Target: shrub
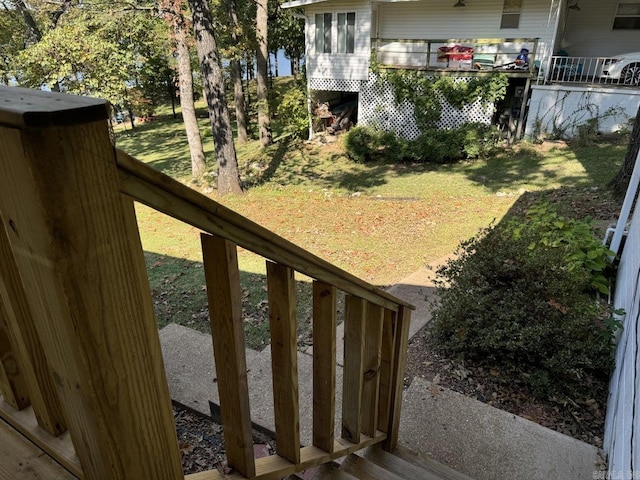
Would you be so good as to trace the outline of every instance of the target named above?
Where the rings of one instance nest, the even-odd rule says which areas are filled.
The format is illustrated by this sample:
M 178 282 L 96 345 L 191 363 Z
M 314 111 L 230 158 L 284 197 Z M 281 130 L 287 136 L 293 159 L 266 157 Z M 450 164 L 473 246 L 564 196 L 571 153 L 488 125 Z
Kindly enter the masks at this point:
M 284 94 L 277 108 L 278 117 L 280 118 L 283 125 L 283 132 L 289 133 L 298 138 L 304 139 L 308 137 L 309 125 L 309 118 L 306 95 L 299 87 L 294 86 Z
M 610 319 L 606 305 L 595 292 L 607 284 L 608 250 L 593 237 L 589 221 L 569 220 L 559 216 L 547 204 L 533 207 L 524 220 L 512 220 L 487 228 L 477 236 L 461 244 L 458 250 L 459 257 L 437 270 L 439 301 L 433 313 L 432 331 L 442 348 L 471 360 L 484 362 L 488 366 L 529 386 L 534 394 L 596 395 L 594 384 L 605 390 L 612 363 L 613 335 L 620 325 Z
M 345 145 L 348 155 L 357 162 L 365 162 L 377 160 L 383 160 L 394 162 L 435 163 L 439 164 L 455 162 L 466 158 L 470 159 L 487 156 L 494 151 L 498 137 L 496 128 L 488 125 L 473 123 L 468 123 L 456 129 L 431 129 L 427 130 L 414 140 L 406 140 L 399 137 L 392 132 L 370 127 L 360 126 L 354 128 L 345 136 Z
M 345 136 L 344 142 L 347 154 L 350 158 L 359 163 L 382 160 L 395 161 L 400 159 L 403 148 L 402 141 L 395 136 L 392 132 L 385 131 L 376 128 L 363 126 L 356 126 L 349 131 Z

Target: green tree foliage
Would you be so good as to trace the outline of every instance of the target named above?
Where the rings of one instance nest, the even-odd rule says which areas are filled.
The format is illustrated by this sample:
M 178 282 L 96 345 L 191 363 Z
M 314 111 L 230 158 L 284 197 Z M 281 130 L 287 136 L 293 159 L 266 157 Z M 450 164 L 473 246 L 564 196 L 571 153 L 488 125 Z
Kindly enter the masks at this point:
M 300 62 L 305 52 L 304 20 L 294 17 L 291 9 L 282 9 L 279 3 L 273 2 L 270 7 L 269 38 L 269 50 L 272 52 L 282 49 L 286 57 L 291 61 L 292 71 L 295 77 L 299 73 L 300 67 Z
M 116 105 L 132 107 L 150 114 L 148 107 L 167 97 L 168 59 L 168 44 L 161 40 L 167 37 L 162 31 L 163 25 L 159 19 L 132 11 L 122 11 L 112 15 L 107 12 L 97 15 L 90 5 L 85 4 L 84 9 L 77 8 L 58 23 L 57 28 L 46 31 L 40 41 L 26 48 L 18 55 L 16 78 L 19 84 L 31 87 L 47 86 L 51 88 L 56 84 L 63 91 L 80 95 L 90 95 L 104 98 Z
M 27 32 L 24 26 L 24 21 L 17 10 L 3 3 L 0 3 L 0 84 L 9 85 L 13 77 L 15 60 L 18 54 L 24 47 L 28 40 Z

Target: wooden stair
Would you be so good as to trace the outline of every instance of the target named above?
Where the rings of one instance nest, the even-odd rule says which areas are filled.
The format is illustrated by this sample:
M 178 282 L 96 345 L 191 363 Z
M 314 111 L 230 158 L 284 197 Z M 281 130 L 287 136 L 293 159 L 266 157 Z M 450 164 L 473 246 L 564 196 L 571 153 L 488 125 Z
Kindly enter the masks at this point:
M 433 460 L 429 459 L 401 446 L 397 447 L 393 454 L 386 452 L 376 445 L 365 450 L 354 453 L 345 458 L 341 465 L 333 464 L 322 466 L 313 479 L 316 480 L 452 480 L 474 480 L 469 477 Z

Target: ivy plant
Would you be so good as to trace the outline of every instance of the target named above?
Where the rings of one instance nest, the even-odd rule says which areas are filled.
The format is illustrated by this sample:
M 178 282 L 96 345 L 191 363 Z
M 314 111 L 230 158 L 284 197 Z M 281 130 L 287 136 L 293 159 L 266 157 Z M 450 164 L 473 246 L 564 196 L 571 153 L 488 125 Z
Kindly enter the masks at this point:
M 398 106 L 406 102 L 414 105 L 414 115 L 419 127 L 423 130 L 435 127 L 441 116 L 443 99 L 447 101 L 456 108 L 461 109 L 467 104 L 473 103 L 479 100 L 485 109 L 490 105 L 505 97 L 509 78 L 503 73 L 480 77 L 474 77 L 467 81 L 456 80 L 448 76 L 430 77 L 419 71 L 414 70 L 396 69 L 382 70 L 377 64 L 373 64 L 372 70 L 376 75 L 380 85 L 387 81 L 392 85 L 394 93 L 394 100 Z

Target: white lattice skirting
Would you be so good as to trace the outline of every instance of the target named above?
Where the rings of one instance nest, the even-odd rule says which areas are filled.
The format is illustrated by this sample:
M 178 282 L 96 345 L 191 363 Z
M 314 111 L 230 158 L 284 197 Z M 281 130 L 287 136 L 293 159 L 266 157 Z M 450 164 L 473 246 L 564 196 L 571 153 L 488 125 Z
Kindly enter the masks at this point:
M 421 133 L 414 116 L 414 106 L 408 103 L 396 105 L 394 100 L 392 84 L 387 81 L 378 82 L 374 74 L 370 74 L 368 81 L 363 81 L 332 79 L 310 79 L 310 90 L 338 91 L 359 92 L 358 123 L 362 125 L 377 126 L 385 130 L 393 131 L 397 134 L 407 139 L 414 139 Z M 474 122 L 490 124 L 494 111 L 493 105 L 488 106 L 486 110 L 480 101 L 466 105 L 460 110 L 450 105 L 442 96 L 440 99 L 443 106 L 442 113 L 437 127 L 447 129 L 457 127 L 465 123 Z M 469 81 L 470 77 L 460 77 L 455 79 L 456 82 Z

